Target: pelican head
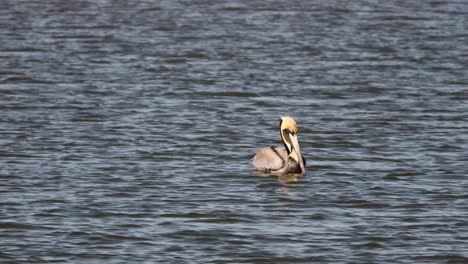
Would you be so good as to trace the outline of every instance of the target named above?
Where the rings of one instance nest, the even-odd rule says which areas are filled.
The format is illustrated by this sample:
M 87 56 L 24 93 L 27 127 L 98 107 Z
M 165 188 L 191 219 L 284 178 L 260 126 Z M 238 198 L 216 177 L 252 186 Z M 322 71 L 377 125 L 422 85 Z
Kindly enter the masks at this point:
M 288 116 L 282 116 L 280 122 L 280 131 L 282 140 L 285 146 L 288 153 L 289 158 L 295 161 L 300 167 L 301 173 L 305 173 L 305 168 L 299 145 L 297 136 L 298 130 L 297 124 L 293 118 Z

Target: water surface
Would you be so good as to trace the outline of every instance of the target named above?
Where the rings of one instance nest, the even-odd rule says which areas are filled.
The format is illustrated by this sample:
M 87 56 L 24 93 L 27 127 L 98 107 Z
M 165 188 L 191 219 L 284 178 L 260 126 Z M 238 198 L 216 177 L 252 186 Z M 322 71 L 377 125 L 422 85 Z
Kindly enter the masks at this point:
M 468 4 L 464 1 L 174 1 L 6 1 L 0 2 L 0 261 L 7 263 L 133 263 L 137 262 L 210 263 L 462 263 L 468 262 L 468 178 L 468 47 Z M 298 121 L 301 149 L 308 162 L 307 174 L 295 181 L 257 176 L 247 162 L 260 147 L 281 144 L 277 125 L 281 114 L 289 114 Z

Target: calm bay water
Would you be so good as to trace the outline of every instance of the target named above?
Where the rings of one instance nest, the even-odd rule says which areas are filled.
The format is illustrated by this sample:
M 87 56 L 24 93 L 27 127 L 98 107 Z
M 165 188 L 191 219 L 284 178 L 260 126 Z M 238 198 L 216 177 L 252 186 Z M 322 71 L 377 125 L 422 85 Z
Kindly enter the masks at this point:
M 468 3 L 464 1 L 65 1 L 6 1 L 0 2 L 0 261 L 7 263 L 313 263 L 468 263 Z M 256 175 L 247 162 L 260 147 L 281 144 L 277 125 L 281 114 L 289 114 L 298 121 L 301 149 L 308 162 L 308 173 L 295 181 Z

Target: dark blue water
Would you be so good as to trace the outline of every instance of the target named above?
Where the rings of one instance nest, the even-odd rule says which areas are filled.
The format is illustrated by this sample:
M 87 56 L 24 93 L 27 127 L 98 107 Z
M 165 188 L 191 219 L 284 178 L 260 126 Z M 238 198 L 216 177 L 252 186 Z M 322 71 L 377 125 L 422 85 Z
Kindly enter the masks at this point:
M 462 1 L 74 1 L 0 1 L 0 261 L 7 263 L 350 263 L 468 263 L 468 2 Z M 278 129 L 279 115 L 293 115 L 299 126 L 299 139 L 308 170 L 305 176 L 296 179 L 258 176 L 247 162 L 262 147 L 281 144 Z

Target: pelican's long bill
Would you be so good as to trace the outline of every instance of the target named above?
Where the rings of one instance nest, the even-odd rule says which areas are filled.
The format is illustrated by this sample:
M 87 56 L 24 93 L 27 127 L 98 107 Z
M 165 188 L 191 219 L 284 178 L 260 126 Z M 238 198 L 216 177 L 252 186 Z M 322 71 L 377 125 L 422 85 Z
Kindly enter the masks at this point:
M 290 139 L 291 137 L 293 151 L 295 151 L 298 159 L 297 161 L 301 169 L 301 173 L 305 173 L 305 168 L 298 141 L 297 134 L 290 134 Z

